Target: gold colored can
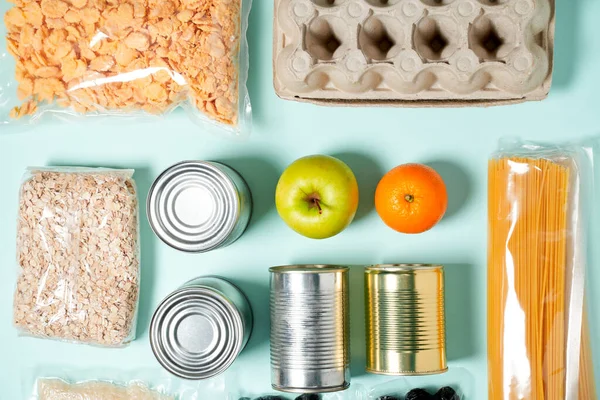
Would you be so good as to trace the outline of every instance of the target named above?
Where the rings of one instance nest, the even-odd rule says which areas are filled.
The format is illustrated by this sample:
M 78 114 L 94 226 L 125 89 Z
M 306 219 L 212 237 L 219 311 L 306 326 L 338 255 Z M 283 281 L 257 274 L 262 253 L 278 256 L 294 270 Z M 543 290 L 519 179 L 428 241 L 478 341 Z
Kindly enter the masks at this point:
M 388 375 L 421 375 L 441 373 L 447 371 L 445 332 L 444 287 L 444 276 L 443 265 L 408 264 L 368 266 L 365 271 L 365 289 L 367 364 L 366 368 L 368 372 Z

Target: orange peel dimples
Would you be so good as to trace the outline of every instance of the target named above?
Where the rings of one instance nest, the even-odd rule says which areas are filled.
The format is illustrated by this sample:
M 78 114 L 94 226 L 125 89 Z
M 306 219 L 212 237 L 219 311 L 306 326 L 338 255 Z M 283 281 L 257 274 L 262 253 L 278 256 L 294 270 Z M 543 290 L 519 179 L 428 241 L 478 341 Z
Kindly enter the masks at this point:
M 238 117 L 238 55 L 239 49 L 241 0 L 13 0 L 14 5 L 4 16 L 7 32 L 8 50 L 16 61 L 17 96 L 22 103 L 11 110 L 10 117 L 17 118 L 36 113 L 38 106 L 53 104 L 72 109 L 80 113 L 118 111 L 125 113 L 140 110 L 153 114 L 162 114 L 187 101 L 210 118 L 228 125 L 236 125 Z
M 445 184 L 441 177 L 433 168 L 419 164 L 405 164 L 392 169 L 382 178 L 377 187 L 375 195 L 375 206 L 379 215 L 386 225 L 399 232 L 411 234 L 422 233 L 432 228 L 441 220 L 447 209 L 447 193 Z

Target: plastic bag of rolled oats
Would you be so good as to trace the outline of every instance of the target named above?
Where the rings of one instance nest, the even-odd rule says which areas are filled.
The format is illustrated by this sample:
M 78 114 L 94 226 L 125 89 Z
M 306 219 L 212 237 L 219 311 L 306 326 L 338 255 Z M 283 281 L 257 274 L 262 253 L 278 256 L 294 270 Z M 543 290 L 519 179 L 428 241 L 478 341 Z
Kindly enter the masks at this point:
M 17 250 L 19 271 L 13 305 L 14 323 L 20 334 L 111 347 L 124 346 L 135 338 L 140 278 L 140 265 L 138 203 L 132 170 L 69 168 L 43 168 L 29 169 L 20 190 L 17 230 Z
M 164 115 L 179 107 L 184 108 L 192 118 L 206 129 L 240 136 L 248 133 L 251 123 L 251 108 L 246 86 L 248 67 L 248 49 L 245 32 L 252 0 L 8 0 L 14 4 L 7 9 L 6 2 L 0 2 L 0 11 L 4 11 L 5 35 L 0 32 L 0 124 L 33 123 L 48 113 L 62 119 L 73 117 L 109 115 L 113 116 Z

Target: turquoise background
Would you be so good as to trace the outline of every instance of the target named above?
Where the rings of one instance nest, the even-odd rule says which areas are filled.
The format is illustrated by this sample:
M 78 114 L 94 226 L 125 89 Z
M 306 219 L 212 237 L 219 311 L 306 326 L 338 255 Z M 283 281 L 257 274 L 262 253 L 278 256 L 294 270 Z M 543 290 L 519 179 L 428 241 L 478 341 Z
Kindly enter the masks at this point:
M 136 123 L 95 121 L 64 124 L 50 120 L 18 134 L 9 126 L 0 126 L 0 400 L 22 400 L 22 387 L 32 380 L 31 368 L 54 364 L 76 370 L 93 368 L 114 375 L 141 367 L 159 370 L 148 343 L 148 325 L 154 308 L 163 297 L 189 279 L 204 274 L 218 274 L 236 281 L 249 296 L 256 316 L 255 332 L 248 346 L 228 375 L 207 384 L 219 391 L 257 393 L 269 391 L 268 318 L 268 266 L 292 263 L 334 263 L 360 265 L 384 262 L 411 262 L 444 263 L 447 267 L 447 300 L 448 354 L 450 368 L 463 367 L 468 371 L 465 381 L 471 381 L 474 399 L 486 399 L 486 185 L 487 159 L 501 137 L 514 136 L 532 140 L 561 141 L 593 136 L 600 133 L 600 40 L 598 36 L 600 2 L 592 0 L 557 0 L 557 34 L 554 84 L 549 98 L 543 102 L 493 108 L 435 109 L 327 108 L 277 99 L 272 86 L 272 1 L 255 0 L 250 19 L 249 36 L 251 59 L 249 88 L 254 108 L 254 125 L 251 137 L 245 141 L 235 141 L 205 134 L 179 111 L 163 119 Z M 246 178 L 255 197 L 254 215 L 247 233 L 233 246 L 206 254 L 185 254 L 167 247 L 152 234 L 146 219 L 142 217 L 142 287 L 137 340 L 125 349 L 106 349 L 20 337 L 11 325 L 13 290 L 16 276 L 15 233 L 18 189 L 26 166 L 63 165 L 109 166 L 135 169 L 142 207 L 151 182 L 164 168 L 185 159 L 219 160 L 233 166 Z M 292 160 L 314 152 L 335 155 L 349 164 L 356 174 L 361 188 L 361 204 L 355 221 L 345 232 L 329 240 L 313 241 L 295 234 L 278 218 L 274 205 L 274 190 L 279 175 Z M 405 162 L 427 163 L 438 169 L 448 185 L 450 201 L 447 217 L 433 230 L 415 237 L 394 233 L 380 221 L 373 208 L 373 193 L 378 180 L 388 169 Z M 352 267 L 352 356 L 353 391 L 391 379 L 365 375 L 361 267 Z M 595 341 L 600 340 L 600 316 L 597 307 L 592 314 Z M 594 268 L 588 281 L 596 288 L 600 283 L 600 273 Z M 204 398 L 225 398 L 225 394 L 200 396 Z M 0 7 L 3 12 L 9 7 L 5 1 Z

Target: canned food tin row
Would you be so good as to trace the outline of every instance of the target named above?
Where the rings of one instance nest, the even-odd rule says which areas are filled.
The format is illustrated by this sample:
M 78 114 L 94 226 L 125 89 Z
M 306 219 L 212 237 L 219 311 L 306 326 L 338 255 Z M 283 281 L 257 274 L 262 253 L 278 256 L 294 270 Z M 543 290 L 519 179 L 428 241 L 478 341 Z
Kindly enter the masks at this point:
M 270 302 L 271 334 L 270 332 L 272 385 L 276 390 L 307 393 L 343 390 L 350 385 L 349 322 L 349 267 L 322 265 L 271 267 Z M 371 266 L 365 269 L 367 372 L 396 375 L 418 375 L 446 372 L 444 304 L 444 279 L 442 266 L 400 264 Z M 231 365 L 248 342 L 252 328 L 252 312 L 247 298 L 237 287 L 222 278 L 212 277 L 201 277 L 188 282 L 167 297 L 158 307 L 152 320 L 150 331 L 151 346 L 158 361 L 171 373 L 187 379 L 204 379 L 221 373 Z
M 275 389 L 293 392 L 328 392 L 346 389 L 350 383 L 349 328 L 349 267 L 328 265 L 271 267 L 271 350 L 272 384 Z M 445 345 L 444 282 L 443 267 L 438 265 L 399 264 L 370 266 L 365 269 L 365 284 L 367 372 L 391 375 L 419 375 L 440 373 L 447 371 Z

